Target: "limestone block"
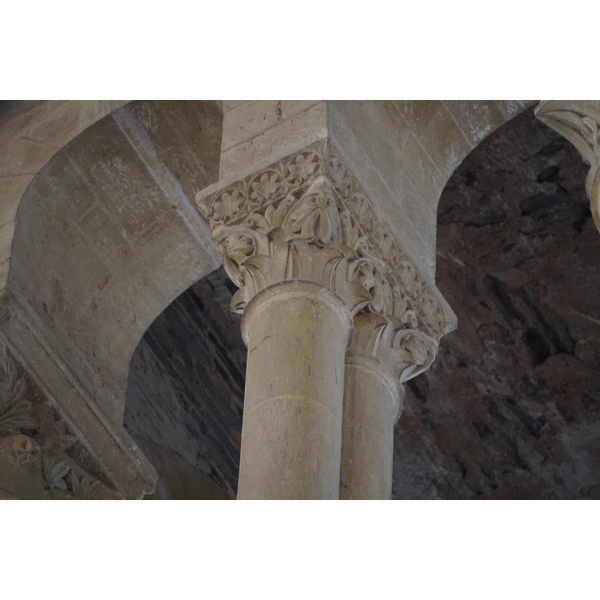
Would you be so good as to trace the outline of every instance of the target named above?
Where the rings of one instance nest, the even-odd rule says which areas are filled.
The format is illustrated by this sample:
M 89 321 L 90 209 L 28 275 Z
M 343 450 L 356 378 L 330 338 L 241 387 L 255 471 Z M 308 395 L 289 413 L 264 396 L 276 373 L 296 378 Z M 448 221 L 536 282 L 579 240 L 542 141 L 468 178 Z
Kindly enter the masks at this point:
M 431 207 L 437 204 L 440 194 L 446 182 L 446 178 L 427 151 L 416 136 L 411 133 L 408 137 L 402 149 L 402 156 L 401 160 L 406 172 L 423 197 Z
M 98 101 L 70 101 L 62 103 L 45 119 L 31 128 L 31 135 L 40 140 L 44 140 L 58 148 L 65 145 L 90 126 L 126 103 L 126 101 L 115 101 L 102 100 Z
M 4 289 L 8 278 L 10 263 L 10 257 L 6 257 L 0 264 L 0 289 Z
M 56 151 L 56 147 L 45 142 L 26 138 L 22 138 L 15 141 L 0 154 L 0 177 L 5 177 L 11 175 L 25 175 L 23 174 L 35 175 L 39 169 Z
M 398 170 L 395 179 L 395 185 L 400 190 L 399 195 L 399 204 L 403 211 L 419 233 L 420 237 L 425 240 L 430 251 L 426 256 L 430 259 L 434 257 L 436 244 L 437 211 L 431 207 L 429 203 L 422 196 L 406 173 L 402 170 Z M 431 262 L 428 262 L 428 266 L 431 266 Z
M 44 174 L 35 177 L 27 189 L 24 198 L 31 198 L 32 207 L 28 207 L 23 202 L 19 204 L 21 208 L 17 218 L 32 218 L 37 222 L 39 213 L 49 211 L 53 221 L 64 226 L 73 224 L 83 217 L 96 201 L 95 191 L 82 176 L 76 164 L 70 159 L 66 153 L 62 152 L 54 156 L 44 168 Z M 48 219 L 48 214 L 46 216 L 38 226 L 43 226 Z
M 286 120 L 312 108 L 321 101 L 299 101 L 265 100 L 263 101 L 248 101 L 236 103 L 226 109 L 223 124 L 223 138 L 222 151 L 225 152 L 233 147 L 253 139 L 267 130 Z
M 441 108 L 441 101 L 433 100 L 421 100 L 417 101 L 411 100 L 399 100 L 393 102 L 399 114 L 407 129 L 418 136 L 424 131 Z
M 444 185 L 453 172 L 472 149 L 471 145 L 444 104 L 442 103 L 427 125 L 419 135 L 419 141 L 444 176 Z M 437 192 L 438 199 L 443 189 L 443 185 Z
M 248 141 L 231 147 L 223 152 L 221 156 L 220 179 L 224 181 L 233 181 L 267 166 L 273 162 L 311 143 L 327 137 L 327 112 L 326 103 L 321 102 L 308 109 L 288 119 L 276 122 L 273 126 L 259 133 Z M 228 145 L 227 136 L 228 119 L 230 113 L 226 113 L 224 120 L 224 131 L 223 146 Z M 248 110 L 257 104 L 250 104 L 239 107 L 241 111 Z
M 78 139 L 66 149 L 67 156 L 76 163 L 84 157 L 88 166 L 85 171 L 85 177 L 95 195 L 115 221 L 126 238 L 133 239 L 140 235 L 155 217 L 168 210 L 169 206 L 165 201 L 164 195 L 140 160 L 133 148 L 125 143 L 113 120 L 99 122 L 87 132 L 87 136 Z
M 322 101 L 312 100 L 282 100 L 281 103 L 281 116 L 283 120 L 287 119 L 313 107 L 315 105 L 320 103 Z
M 435 240 L 434 229 L 430 223 L 431 210 L 426 201 L 418 196 L 411 195 L 415 186 L 405 191 L 404 183 L 409 180 L 403 164 L 404 154 L 399 148 L 394 151 L 380 138 L 373 141 L 372 126 L 365 116 L 361 116 L 361 106 L 353 101 L 329 103 L 329 124 L 331 140 L 346 163 L 352 166 L 353 172 L 369 196 L 386 217 L 389 226 L 398 240 L 402 240 L 403 250 L 418 264 L 420 269 L 433 281 L 435 270 Z M 371 163 L 371 155 L 374 145 L 387 166 L 387 172 L 379 168 L 376 161 Z M 428 223 L 424 230 L 419 230 L 417 224 Z M 408 205 L 414 216 L 409 218 L 406 210 Z M 431 168 L 435 169 L 435 165 L 430 161 Z M 419 207 L 419 198 L 423 205 Z M 414 218 L 420 212 L 419 218 Z
M 495 101 L 444 101 L 445 105 L 469 142 L 473 148 L 506 120 L 499 102 Z
M 0 227 L 0 256 L 5 257 L 9 257 L 11 248 L 14 231 L 14 221 L 11 221 L 1 226 Z
M 374 119 L 370 118 L 375 111 L 372 106 L 374 102 L 341 101 L 343 102 L 329 102 L 330 118 L 330 129 L 335 138 L 335 131 L 340 128 L 346 129 L 348 134 L 346 138 L 349 144 L 351 139 L 353 144 L 362 156 L 362 161 L 354 161 L 354 167 L 357 172 L 363 172 L 363 180 L 367 178 L 371 171 L 375 171 L 389 187 L 395 172 L 399 166 L 397 158 L 398 145 L 392 147 L 376 128 L 374 121 L 380 124 L 384 123 L 384 118 Z M 393 127 L 393 122 L 388 121 L 385 125 L 389 128 Z M 349 153 L 349 148 L 343 148 Z M 370 106 L 371 110 L 367 111 Z
M 222 113 L 217 103 L 210 101 L 168 101 L 166 102 L 133 102 L 114 113 L 113 117 L 153 174 L 154 178 L 165 192 L 174 185 L 165 180 L 169 177 L 176 181 L 188 198 L 193 198 L 195 194 L 218 178 L 222 131 Z
M 167 304 L 171 302 L 181 293 L 191 285 L 218 267 L 221 262 L 217 257 L 216 248 L 211 252 L 207 252 L 206 247 L 190 229 L 185 216 L 178 211 L 173 211 L 163 216 L 157 228 L 149 230 L 136 241 L 135 250 L 148 272 L 153 274 L 161 283 L 161 288 Z
M 254 101 L 241 104 L 227 112 L 224 118 L 222 150 L 224 153 L 229 149 L 252 139 L 261 133 L 276 125 L 282 118 L 282 110 L 281 101 L 275 100 L 266 100 L 264 101 Z
M 243 104 L 250 102 L 252 102 L 248 100 L 223 100 L 222 103 L 223 112 L 226 113 L 238 107 Z

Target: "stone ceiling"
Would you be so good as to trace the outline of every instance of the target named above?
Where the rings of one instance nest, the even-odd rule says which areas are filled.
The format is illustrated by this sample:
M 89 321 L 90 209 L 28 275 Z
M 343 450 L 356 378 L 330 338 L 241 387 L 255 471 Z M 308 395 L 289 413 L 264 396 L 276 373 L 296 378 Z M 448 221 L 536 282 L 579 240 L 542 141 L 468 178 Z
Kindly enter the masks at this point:
M 530 109 L 490 136 L 461 165 L 443 192 L 438 213 L 437 284 L 459 318 L 458 330 L 444 338 L 434 367 L 407 384 L 407 406 L 395 430 L 394 499 L 525 498 L 600 498 L 600 313 L 595 291 L 600 272 L 597 259 L 600 237 L 593 224 L 583 186 L 587 170 L 573 146 L 534 118 Z M 234 288 L 220 268 L 182 294 L 152 325 L 138 347 L 131 364 L 124 424 L 156 467 L 160 478 L 155 498 L 234 498 L 237 478 L 246 352 L 239 331 L 239 317 L 227 311 Z

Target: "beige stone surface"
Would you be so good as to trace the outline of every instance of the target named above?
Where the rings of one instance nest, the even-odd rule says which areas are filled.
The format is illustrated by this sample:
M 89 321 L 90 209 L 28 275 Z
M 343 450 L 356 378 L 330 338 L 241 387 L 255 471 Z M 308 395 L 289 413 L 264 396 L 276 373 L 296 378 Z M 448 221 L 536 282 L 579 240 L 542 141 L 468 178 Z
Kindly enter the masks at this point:
M 340 499 L 360 500 L 360 499 L 383 500 L 391 498 L 392 482 L 394 427 L 401 410 L 400 386 L 392 371 L 375 358 L 352 353 L 347 356 L 345 368 L 345 385 L 340 484 Z
M 122 101 L 63 101 L 41 102 L 15 102 L 0 103 L 0 222 L 5 225 L 14 216 L 25 189 L 50 158 L 60 149 L 93 124 L 126 102 Z M 5 289 L 7 270 L 3 269 L 0 273 L 0 289 Z M 3 264 L 11 255 L 7 250 L 0 258 Z
M 280 114 L 277 108 L 278 104 L 269 104 L 269 108 L 263 109 L 263 102 L 257 101 L 244 104 L 224 114 L 223 126 L 223 150 L 221 156 L 220 179 L 224 181 L 233 181 L 263 168 L 273 162 L 318 140 L 327 137 L 327 104 L 323 102 L 312 104 L 300 113 L 294 113 L 294 108 L 288 111 L 283 100 Z
M 29 134 L 34 126 L 47 119 L 51 118 L 52 113 L 59 107 L 65 103 L 65 101 L 0 101 L 0 148 L 5 149 L 13 142 Z
M 248 348 L 248 356 L 238 491 L 238 499 L 338 499 L 345 353 L 352 325 L 348 307 L 331 291 L 312 282 L 290 281 L 270 286 L 253 298 L 246 309 L 242 323 L 242 333 Z
M 195 281 L 218 266 L 219 259 L 210 242 L 210 234 L 192 206 L 184 190 L 185 170 L 174 172 L 159 159 L 174 145 L 173 129 L 168 139 L 161 139 L 157 127 L 145 130 L 142 121 L 135 121 L 136 134 L 124 135 L 119 115 L 101 120 L 70 144 L 48 164 L 29 187 L 18 215 L 19 230 L 15 240 L 14 269 L 11 285 L 22 309 L 35 315 L 50 336 L 56 349 L 98 396 L 98 400 L 118 424 L 122 416 L 129 358 L 146 328 L 170 301 Z M 152 104 L 147 112 L 159 122 L 179 123 L 179 128 L 188 132 L 191 107 L 175 104 L 167 105 L 162 113 Z M 214 140 L 204 150 L 217 152 L 220 145 L 220 124 L 214 119 L 221 113 L 199 107 L 195 114 L 207 116 L 197 121 Z M 195 162 L 204 160 L 207 166 L 201 182 L 196 171 L 192 181 L 185 184 L 203 186 L 216 177 L 217 161 L 199 154 Z M 182 141 L 191 157 L 192 143 L 183 136 Z M 143 114 L 142 105 L 134 105 L 131 110 Z M 10 240 L 10 225 L 6 225 L 6 245 Z M 153 172 L 147 164 L 153 159 Z M 124 118 L 134 119 L 128 111 Z
M 17 175 L 13 176 L 0 177 L 0 224 L 5 225 L 13 221 L 15 217 L 18 206 L 18 202 L 9 202 L 7 198 L 16 198 L 20 199 L 31 181 L 31 175 Z

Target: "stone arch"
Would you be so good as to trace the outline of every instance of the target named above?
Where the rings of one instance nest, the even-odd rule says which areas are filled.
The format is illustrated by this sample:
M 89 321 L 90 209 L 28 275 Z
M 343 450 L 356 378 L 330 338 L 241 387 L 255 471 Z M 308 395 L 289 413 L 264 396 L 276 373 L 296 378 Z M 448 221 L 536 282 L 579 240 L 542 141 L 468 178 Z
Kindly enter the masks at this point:
M 121 430 L 130 357 L 147 327 L 179 293 L 221 264 L 208 230 L 190 202 L 196 192 L 218 179 L 222 115 L 218 102 L 131 102 L 99 120 L 53 154 L 27 187 L 18 210 L 6 293 L 11 315 L 4 333 L 25 364 L 48 385 L 46 391 L 70 408 L 74 421 L 94 420 L 99 428 L 109 429 L 126 452 L 140 453 Z
M 15 227 L 15 219 L 20 201 L 30 183 L 43 167 L 57 152 L 89 127 L 109 114 L 127 103 L 126 101 L 0 101 L 0 196 L 1 202 L 0 225 L 0 291 L 5 287 L 9 269 L 10 254 Z

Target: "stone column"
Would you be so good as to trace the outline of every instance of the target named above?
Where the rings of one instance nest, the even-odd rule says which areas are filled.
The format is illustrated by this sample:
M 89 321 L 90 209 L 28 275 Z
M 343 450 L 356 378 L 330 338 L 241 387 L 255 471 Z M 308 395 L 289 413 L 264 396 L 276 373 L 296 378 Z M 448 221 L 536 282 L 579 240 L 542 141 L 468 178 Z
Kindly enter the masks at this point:
M 350 340 L 353 315 L 371 300 L 372 264 L 349 246 L 344 233 L 344 215 L 338 203 L 334 183 L 320 172 L 323 166 L 322 157 L 313 151 L 305 151 L 254 176 L 237 183 L 207 200 L 204 209 L 228 274 L 240 288 L 232 300 L 232 309 L 243 313 L 242 332 L 248 353 L 238 492 L 238 499 L 333 499 L 339 497 L 339 479 L 345 354 Z
M 314 282 L 292 280 L 274 284 L 259 292 L 248 304 L 242 322 L 242 334 L 248 348 L 248 358 L 244 408 L 238 498 L 259 498 L 334 499 L 338 497 L 345 353 L 350 337 L 352 322 L 349 308 L 334 292 Z
M 319 142 L 219 191 L 207 191 L 196 197 L 199 208 L 209 223 L 227 273 L 239 288 L 232 300 L 232 309 L 243 314 L 242 331 L 248 350 L 238 498 L 339 498 L 345 357 L 352 330 L 352 318 L 363 309 L 387 314 L 399 328 L 406 328 L 419 312 L 419 326 L 434 329 L 441 334 L 453 326 L 452 314 L 445 313 L 438 300 L 394 242 L 392 236 L 354 178 L 326 142 Z M 373 377 L 371 384 L 381 387 L 379 380 Z
M 577 148 L 583 159 L 590 167 L 586 181 L 586 192 L 590 202 L 592 215 L 596 226 L 600 232 L 600 101 L 586 101 L 568 100 L 566 101 L 542 101 L 535 110 L 535 114 L 540 120 L 563 136 Z
M 432 338 L 418 330 L 396 326 L 385 316 L 364 312 L 356 317 L 352 344 L 347 355 L 346 365 L 341 472 L 340 479 L 340 499 L 391 499 L 394 427 L 404 406 L 404 390 L 401 383 L 421 373 L 431 365 L 437 352 L 437 343 Z

